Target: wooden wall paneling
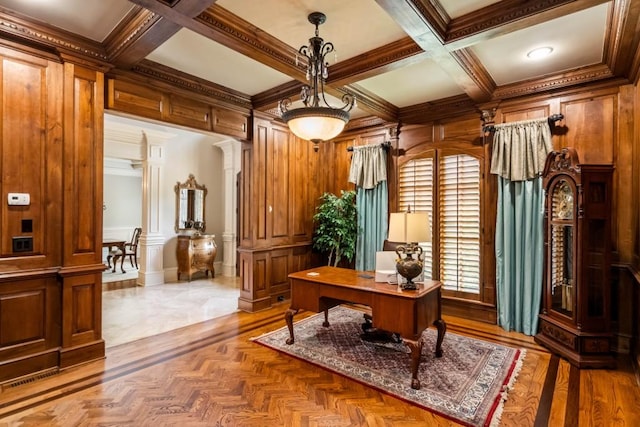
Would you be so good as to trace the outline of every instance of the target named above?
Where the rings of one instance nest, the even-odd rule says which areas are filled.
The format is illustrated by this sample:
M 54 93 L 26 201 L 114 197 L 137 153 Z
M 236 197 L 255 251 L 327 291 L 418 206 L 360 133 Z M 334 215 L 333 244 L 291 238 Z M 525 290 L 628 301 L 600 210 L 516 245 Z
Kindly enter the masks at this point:
M 614 199 L 612 207 L 616 220 L 612 227 L 614 247 L 614 260 L 628 264 L 632 262 L 633 256 L 634 235 L 637 218 L 639 210 L 634 210 L 634 202 L 626 203 L 634 200 L 634 189 L 633 180 L 634 174 L 633 170 L 634 112 L 634 89 L 632 85 L 620 86 L 617 103 L 615 138 L 613 139 L 614 161 L 615 166 L 613 178 Z
M 501 109 L 501 119 L 498 123 L 508 123 L 525 120 L 529 120 L 549 117 L 552 113 L 550 110 L 551 106 L 547 103 L 539 105 L 519 105 L 509 108 L 505 107 Z
M 64 66 L 64 123 L 63 200 L 64 206 L 62 267 L 59 273 L 62 280 L 62 347 L 60 351 L 60 367 L 66 367 L 103 357 L 105 348 L 101 334 L 102 304 L 102 272 L 104 268 L 102 261 L 103 138 L 104 84 L 103 73 L 66 62 Z
M 270 125 L 269 120 L 254 118 L 254 134 L 252 150 L 252 171 L 251 183 L 252 189 L 251 198 L 244 203 L 252 203 L 250 227 L 252 231 L 251 248 L 268 246 L 268 229 L 267 207 L 269 181 L 271 178 L 268 152 L 270 148 L 269 143 Z
M 290 207 L 293 202 L 291 198 L 291 190 L 295 183 L 296 177 L 290 176 L 290 168 L 294 167 L 295 159 L 291 145 L 293 140 L 290 136 L 288 128 L 274 124 L 271 124 L 268 146 L 267 159 L 267 168 L 270 172 L 264 177 L 267 188 L 267 202 L 268 238 L 272 246 L 284 245 L 290 243 Z
M 620 192 L 623 191 L 621 185 L 627 185 L 620 181 L 618 162 L 625 162 L 616 153 L 618 134 L 618 105 L 619 91 L 618 87 L 614 87 L 570 95 L 560 99 L 560 108 L 564 118 L 563 122 L 566 127 L 566 133 L 560 136 L 560 147 L 572 147 L 576 149 L 581 163 L 586 164 L 611 164 L 615 165 L 613 177 L 614 184 L 613 191 L 611 233 L 612 231 L 612 247 L 614 260 L 619 257 L 618 240 L 621 225 L 618 216 L 618 211 L 620 204 Z
M 107 108 L 157 120 L 162 120 L 166 102 L 168 102 L 162 92 L 137 84 L 125 81 L 113 79 L 108 79 L 107 92 Z
M 238 308 L 245 311 L 253 312 L 271 307 L 271 301 L 269 284 L 270 272 L 269 258 L 270 254 L 270 250 L 262 250 L 240 249 L 241 286 L 240 295 L 238 302 Z
M 102 209 L 103 187 L 103 126 L 104 86 L 102 73 L 67 63 L 65 67 L 64 108 L 65 125 L 64 136 L 64 242 L 63 263 L 65 267 L 95 264 L 102 265 Z
M 253 168 L 252 151 L 252 144 L 243 142 L 241 145 L 241 153 L 240 157 L 241 165 L 240 180 L 241 186 L 239 194 L 239 220 L 240 228 L 239 232 L 240 236 L 240 247 L 251 247 L 253 239 L 252 236 L 252 226 L 253 222 L 252 211 L 253 202 L 252 195 L 252 172 Z
M 416 148 L 421 149 L 426 144 L 431 144 L 434 140 L 434 128 L 433 124 L 428 124 L 410 125 L 402 124 L 398 136 L 398 152 L 395 154 L 400 157 Z
M 361 140 L 357 137 L 347 137 L 345 138 L 338 138 L 330 142 L 333 149 L 333 158 L 328 160 L 320 167 L 325 170 L 332 169 L 332 181 L 326 191 L 330 192 L 338 196 L 340 196 L 342 190 L 347 191 L 355 189 L 355 185 L 348 181 L 350 167 L 351 165 L 352 152 L 347 151 L 347 147 L 361 145 Z
M 313 181 L 316 174 L 313 159 L 318 154 L 313 152 L 311 145 L 306 141 L 302 141 L 291 133 L 290 138 L 290 154 L 291 160 L 288 167 L 290 187 L 289 192 L 289 221 L 290 238 L 292 243 L 301 242 L 310 242 L 312 235 L 312 218 L 314 214 L 314 201 L 310 196 L 316 186 Z
M 290 298 L 290 288 L 288 275 L 294 271 L 291 270 L 292 264 L 292 247 L 286 247 L 288 248 L 275 249 L 271 251 L 269 256 L 270 270 L 269 282 L 271 301 L 272 305 Z
M 606 164 L 613 164 L 616 131 L 617 99 L 617 87 L 609 90 L 601 90 L 594 93 L 588 92 L 571 96 L 561 100 L 560 111 L 564 116 L 564 123 L 567 128 L 567 133 L 561 137 L 561 147 L 574 147 L 578 152 L 581 163 Z
M 482 142 L 481 124 L 478 116 L 472 117 L 462 117 L 455 120 L 450 120 L 444 121 L 434 126 L 434 133 L 435 141 L 446 141 L 449 143 L 454 141 L 461 142 L 472 145 L 480 145 Z
M 62 334 L 59 367 L 65 368 L 96 359 L 103 358 L 105 354 L 105 344 L 102 338 L 102 275 L 100 271 L 95 273 L 69 276 L 63 279 L 62 296 Z
M 197 129 L 208 130 L 212 130 L 212 119 L 211 106 L 207 104 L 175 95 L 171 94 L 167 96 L 168 102 L 167 108 L 162 108 L 162 120 L 173 123 Z
M 2 231 L 0 235 L 0 252 L 4 259 L 0 260 L 0 266 L 5 265 L 8 270 L 31 269 L 54 266 L 60 264 L 59 244 L 62 239 L 61 228 L 61 169 L 62 111 L 57 101 L 62 90 L 63 74 L 60 64 L 0 47 L 2 108 L 1 115 L 1 170 L 2 202 L 0 212 Z M 30 197 L 30 204 L 21 206 L 9 206 L 7 202 L 8 193 L 27 193 Z M 22 244 L 24 251 L 14 252 L 14 238 L 31 239 L 31 248 Z
M 634 87 L 634 110 L 633 114 L 634 134 L 632 140 L 632 160 L 633 168 L 632 185 L 633 189 L 632 204 L 633 212 L 635 212 L 634 225 L 634 230 L 633 234 L 634 238 L 632 256 L 632 265 L 635 271 L 640 272 L 640 182 L 640 85 L 636 84 Z
M 0 284 L 0 382 L 48 369 L 57 367 L 59 358 L 58 351 L 60 343 L 60 289 L 56 279 L 55 270 L 51 269 L 45 273 L 38 273 L 38 277 L 24 279 L 20 281 L 5 279 Z
M 236 137 L 245 140 L 250 138 L 248 131 L 249 128 L 248 123 L 249 119 L 247 115 L 231 110 L 213 107 L 212 110 L 212 130 L 215 132 Z

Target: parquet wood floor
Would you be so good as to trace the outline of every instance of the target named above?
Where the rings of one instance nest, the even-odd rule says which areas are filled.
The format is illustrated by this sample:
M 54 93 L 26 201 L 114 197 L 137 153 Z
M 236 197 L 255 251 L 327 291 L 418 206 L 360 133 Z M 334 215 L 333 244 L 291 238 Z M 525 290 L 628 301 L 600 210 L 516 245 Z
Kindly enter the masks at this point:
M 280 426 L 449 426 L 457 424 L 357 383 L 251 342 L 250 338 L 283 326 L 286 304 L 258 313 L 237 313 L 151 337 L 109 348 L 105 359 L 17 385 L 4 384 L 0 396 L 0 426 Z M 531 338 L 517 333 L 506 333 L 499 327 L 446 316 L 448 330 L 527 349 L 525 363 L 505 405 L 501 426 L 640 426 L 640 390 L 629 361 L 621 356 L 618 370 L 577 370 L 535 344 Z M 313 313 L 301 313 L 300 318 Z

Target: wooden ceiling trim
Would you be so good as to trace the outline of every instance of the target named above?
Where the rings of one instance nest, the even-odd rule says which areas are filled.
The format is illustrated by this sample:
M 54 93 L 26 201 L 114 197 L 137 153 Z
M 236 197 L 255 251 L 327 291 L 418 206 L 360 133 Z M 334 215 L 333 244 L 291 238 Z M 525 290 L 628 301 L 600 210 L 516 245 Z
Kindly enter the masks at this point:
M 551 91 L 578 85 L 582 85 L 613 78 L 614 76 L 609 67 L 603 64 L 599 64 L 565 72 L 551 75 L 541 78 L 498 87 L 494 92 L 493 100 L 500 100 L 519 97 L 533 94 Z
M 127 76 L 137 76 L 137 80 L 142 80 L 146 82 L 163 84 L 168 90 L 179 88 L 193 94 L 202 96 L 204 100 L 210 101 L 212 99 L 233 106 L 239 107 L 244 110 L 250 110 L 252 106 L 250 97 L 245 94 L 205 80 L 201 79 L 149 60 L 144 60 L 133 66 L 132 71 Z
M 634 82 L 638 73 L 638 66 L 633 66 L 637 59 L 640 41 L 637 30 L 640 25 L 640 2 L 629 0 L 614 0 L 613 5 L 609 10 L 608 25 L 611 30 L 606 33 L 605 47 L 604 52 L 604 61 L 616 76 L 627 77 Z
M 529 27 L 610 1 L 610 0 L 533 0 L 524 2 L 520 0 L 503 0 L 503 1 L 490 5 L 478 11 L 470 13 L 452 20 L 447 31 L 445 46 L 451 51 L 470 46 L 497 36 L 506 34 Z
M 411 37 L 407 37 L 372 50 L 329 67 L 329 77 L 326 84 L 337 85 L 343 85 L 352 83 L 384 73 L 407 65 L 425 60 L 428 56 L 419 45 L 418 46 Z
M 164 19 L 159 15 L 138 6 L 128 14 L 110 34 L 105 40 L 104 44 L 110 61 L 123 68 L 127 68 L 143 59 L 152 51 L 178 31 L 181 27 L 176 24 Z
M 451 53 L 457 61 L 457 62 L 474 81 L 477 86 L 486 94 L 493 93 L 496 88 L 496 84 L 488 71 L 482 66 L 481 62 L 470 49 L 464 48 Z
M 37 45 L 42 46 L 46 49 L 53 49 L 69 58 L 79 58 L 83 63 L 94 64 L 102 68 L 109 67 L 107 55 L 101 44 L 89 39 L 61 29 L 55 29 L 48 25 L 23 16 L 15 12 L 7 13 L 5 9 L 0 9 L 0 35 L 4 38 L 21 41 L 31 46 Z
M 298 81 L 305 82 L 306 59 L 293 48 L 255 26 L 217 5 L 213 5 L 195 18 L 194 22 L 199 23 L 198 28 L 192 28 L 201 34 L 229 48 L 261 63 L 285 74 Z
M 268 90 L 252 96 L 252 103 L 255 109 L 262 110 L 268 110 L 273 108 L 277 108 L 277 105 L 282 98 L 292 98 L 299 94 L 301 89 L 302 83 L 296 80 L 293 80 L 277 86 Z
M 332 87 L 327 89 L 327 93 L 339 99 L 341 99 L 343 95 L 348 93 L 356 96 L 357 105 L 358 109 L 379 117 L 383 120 L 391 122 L 397 121 L 399 108 L 380 97 L 379 97 L 367 91 L 363 88 L 355 84 L 351 84 L 343 87 L 335 88 Z

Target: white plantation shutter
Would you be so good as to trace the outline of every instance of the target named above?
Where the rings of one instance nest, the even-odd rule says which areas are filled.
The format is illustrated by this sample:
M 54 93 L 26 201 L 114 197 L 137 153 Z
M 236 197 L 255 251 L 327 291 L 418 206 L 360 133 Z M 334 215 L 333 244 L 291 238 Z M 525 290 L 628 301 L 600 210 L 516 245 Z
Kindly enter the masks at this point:
M 432 231 L 434 230 L 433 217 L 433 196 L 434 174 L 434 158 L 421 158 L 409 161 L 400 168 L 399 175 L 399 211 L 404 212 L 410 208 L 412 212 L 427 212 L 429 215 L 429 220 Z M 424 272 L 425 278 L 430 279 L 432 271 L 433 259 L 432 242 L 419 242 L 423 250 Z
M 480 163 L 478 159 L 465 154 L 441 157 L 439 167 L 439 179 L 438 188 L 440 223 L 439 231 L 440 243 L 440 280 L 443 284 L 444 289 L 479 294 L 480 284 Z

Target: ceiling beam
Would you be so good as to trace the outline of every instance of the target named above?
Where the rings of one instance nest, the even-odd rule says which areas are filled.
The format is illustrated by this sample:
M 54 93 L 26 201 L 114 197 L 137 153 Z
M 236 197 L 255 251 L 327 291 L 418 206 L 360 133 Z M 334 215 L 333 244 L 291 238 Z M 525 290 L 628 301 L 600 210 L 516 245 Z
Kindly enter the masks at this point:
M 161 0 L 130 0 L 138 5 L 118 26 L 109 36 L 104 43 L 111 61 L 122 68 L 129 68 L 142 60 L 181 29 L 181 25 L 169 19 L 165 19 L 165 14 L 175 16 L 185 17 L 189 19 L 199 14 L 218 0 L 181 0 L 171 7 Z
M 468 74 L 466 70 L 443 44 L 442 35 L 434 28 L 429 19 L 438 14 L 429 0 L 375 0 L 390 16 L 428 55 L 434 61 L 443 69 L 470 98 L 477 102 L 483 102 L 491 98 L 491 92 L 486 90 L 484 81 L 476 81 L 476 76 Z M 483 76 L 481 80 L 487 80 L 487 76 Z M 480 71 L 480 67 L 475 67 Z

